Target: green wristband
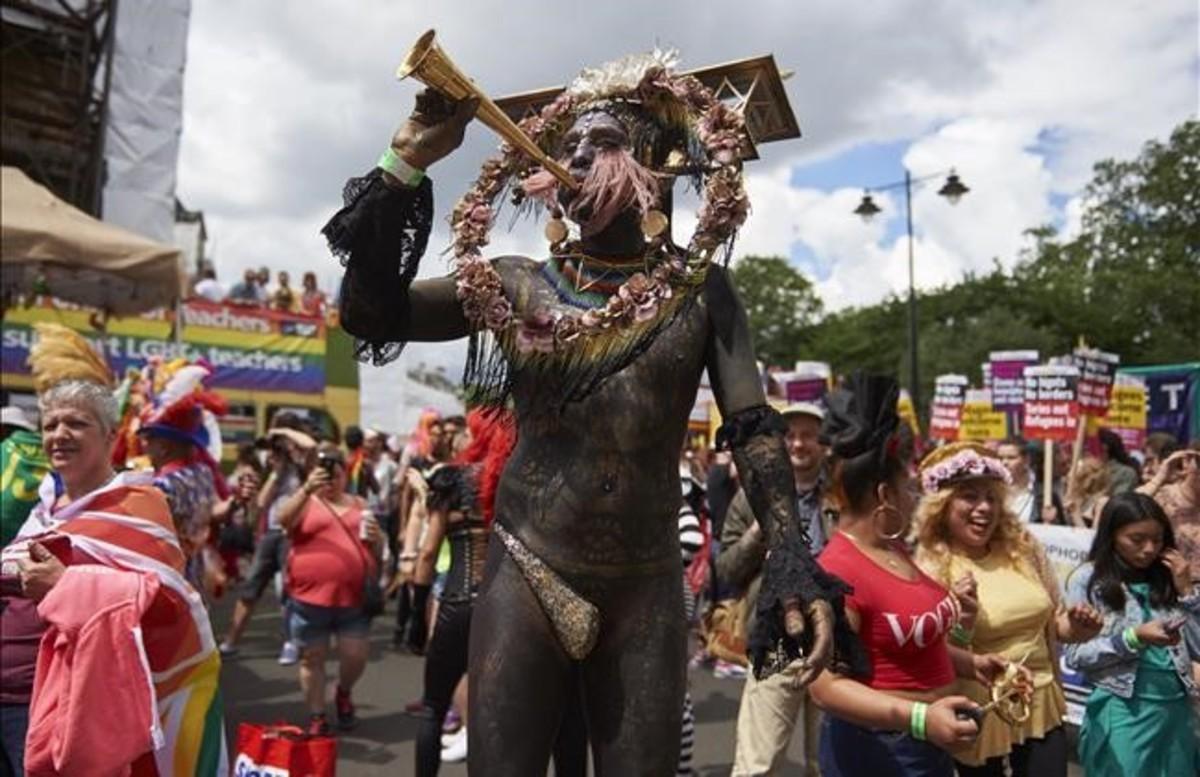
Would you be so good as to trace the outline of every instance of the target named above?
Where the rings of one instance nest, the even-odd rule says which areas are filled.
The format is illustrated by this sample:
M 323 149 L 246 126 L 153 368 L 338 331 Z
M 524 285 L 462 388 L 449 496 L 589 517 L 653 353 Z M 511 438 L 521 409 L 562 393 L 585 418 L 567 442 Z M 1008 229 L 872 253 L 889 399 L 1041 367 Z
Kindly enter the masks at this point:
M 1122 637 L 1126 646 L 1132 651 L 1139 651 L 1145 646 L 1138 636 L 1134 627 L 1130 626 L 1125 629 L 1122 633 Z
M 418 185 L 425 176 L 425 172 L 410 165 L 397 155 L 390 145 L 383 153 L 377 163 L 377 167 L 393 176 L 405 186 L 414 187 Z
M 913 738 L 920 741 L 926 741 L 926 717 L 928 704 L 923 702 L 913 702 L 913 705 L 910 716 L 910 733 Z

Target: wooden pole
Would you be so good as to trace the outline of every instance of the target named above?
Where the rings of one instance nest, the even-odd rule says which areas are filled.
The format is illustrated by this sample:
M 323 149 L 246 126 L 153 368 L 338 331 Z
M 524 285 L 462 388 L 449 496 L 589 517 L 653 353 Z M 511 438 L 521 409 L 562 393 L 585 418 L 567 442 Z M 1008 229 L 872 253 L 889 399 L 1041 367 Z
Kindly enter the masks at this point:
M 1088 417 L 1082 413 L 1079 415 L 1076 433 L 1072 448 L 1071 467 L 1068 472 L 1068 476 L 1075 471 L 1076 465 L 1081 457 L 1086 436 Z
M 1053 488 L 1052 484 L 1054 467 L 1053 461 L 1054 451 L 1054 442 L 1048 439 L 1044 441 L 1044 445 L 1042 482 L 1043 486 L 1042 503 L 1043 507 L 1050 507 L 1053 503 Z

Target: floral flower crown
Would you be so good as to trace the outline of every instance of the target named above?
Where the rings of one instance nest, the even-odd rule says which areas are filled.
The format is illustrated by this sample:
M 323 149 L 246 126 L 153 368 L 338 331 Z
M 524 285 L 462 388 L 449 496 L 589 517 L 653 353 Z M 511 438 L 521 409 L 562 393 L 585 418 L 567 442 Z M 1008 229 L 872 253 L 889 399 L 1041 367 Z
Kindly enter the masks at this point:
M 927 456 L 920 468 L 920 476 L 923 489 L 926 493 L 933 493 L 946 486 L 962 480 L 974 478 L 983 478 L 1000 480 L 1007 484 L 1011 483 L 1011 476 L 998 457 L 984 446 L 974 443 L 953 443 L 937 450 Z
M 532 310 L 525 320 L 517 321 L 496 269 L 481 255 L 497 215 L 497 200 L 515 179 L 523 179 L 535 171 L 534 162 L 510 144 L 501 144 L 501 155 L 485 162 L 477 180 L 459 201 L 451 215 L 453 266 L 457 282 L 457 293 L 467 319 L 503 338 L 512 337 L 520 354 L 552 354 L 577 339 L 652 328 L 661 309 L 672 299 L 679 303 L 678 287 L 697 288 L 703 283 L 709 262 L 721 246 L 728 246 L 749 212 L 738 152 L 746 133 L 743 117 L 720 101 L 696 77 L 672 74 L 673 53 L 657 51 L 649 55 L 628 57 L 602 68 L 588 70 L 537 115 L 522 120 L 518 125 L 544 149 L 552 149 L 578 116 L 592 110 L 605 110 L 605 102 L 621 101 L 624 111 L 645 111 L 648 126 L 682 128 L 695 153 L 687 155 L 702 160 L 698 173 L 704 183 L 697 227 L 688 245 L 686 256 L 668 256 L 661 242 L 651 248 L 663 254 L 663 260 L 646 273 L 633 274 L 604 307 L 580 313 Z

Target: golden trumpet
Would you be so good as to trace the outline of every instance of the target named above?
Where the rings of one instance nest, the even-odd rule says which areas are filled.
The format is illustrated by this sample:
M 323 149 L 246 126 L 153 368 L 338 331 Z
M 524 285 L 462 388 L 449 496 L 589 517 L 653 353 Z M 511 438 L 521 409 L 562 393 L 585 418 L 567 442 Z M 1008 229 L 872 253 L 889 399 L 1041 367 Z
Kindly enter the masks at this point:
M 460 100 L 469 97 L 478 98 L 480 102 L 476 117 L 510 143 L 527 154 L 568 188 L 575 189 L 577 184 L 567 171 L 547 154 L 527 135 L 486 95 L 462 72 L 435 42 L 435 31 L 431 29 L 424 33 L 412 47 L 395 73 L 398 79 L 413 77 L 451 99 Z

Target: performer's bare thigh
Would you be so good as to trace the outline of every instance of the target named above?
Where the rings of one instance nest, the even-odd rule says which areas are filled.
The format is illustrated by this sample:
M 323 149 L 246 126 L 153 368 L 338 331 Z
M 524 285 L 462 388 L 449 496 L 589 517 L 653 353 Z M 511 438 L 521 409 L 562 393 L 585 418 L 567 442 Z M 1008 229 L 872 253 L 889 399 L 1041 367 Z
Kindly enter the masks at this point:
M 526 777 L 545 774 L 566 701 L 568 684 L 572 677 L 570 661 L 560 646 L 550 624 L 524 578 L 495 537 L 489 544 L 484 581 L 474 607 L 469 643 L 469 672 L 468 765 L 470 775 Z
M 686 684 L 686 625 L 683 613 L 681 572 L 674 572 L 654 577 L 611 581 L 612 587 L 604 598 L 600 639 L 593 653 L 583 662 L 585 708 L 597 777 L 665 777 L 675 774 L 679 752 L 682 707 Z

